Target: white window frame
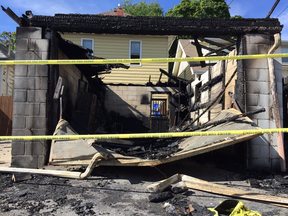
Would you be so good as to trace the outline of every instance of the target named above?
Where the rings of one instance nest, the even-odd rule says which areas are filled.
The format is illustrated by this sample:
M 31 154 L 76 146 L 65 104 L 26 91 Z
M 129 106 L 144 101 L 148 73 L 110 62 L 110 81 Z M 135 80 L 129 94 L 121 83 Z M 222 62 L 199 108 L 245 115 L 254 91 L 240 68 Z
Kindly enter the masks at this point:
M 132 45 L 131 47 L 132 42 L 140 42 L 140 59 L 142 59 L 142 41 L 140 40 L 129 40 L 129 59 L 131 59 L 131 51 Z M 142 66 L 142 63 L 130 63 L 129 66 Z
M 88 40 L 92 41 L 92 45 L 93 55 L 94 53 L 94 39 L 90 38 L 81 38 L 81 45 L 83 48 L 83 42 L 84 40 Z

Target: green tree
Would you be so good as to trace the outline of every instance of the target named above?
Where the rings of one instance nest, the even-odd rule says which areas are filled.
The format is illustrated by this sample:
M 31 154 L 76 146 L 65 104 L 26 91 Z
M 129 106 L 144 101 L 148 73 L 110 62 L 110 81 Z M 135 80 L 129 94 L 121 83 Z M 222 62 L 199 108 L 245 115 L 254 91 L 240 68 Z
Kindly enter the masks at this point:
M 0 44 L 1 44 L 8 48 L 9 47 L 10 35 L 11 37 L 11 49 L 14 53 L 15 49 L 16 41 L 16 34 L 17 33 L 13 32 L 8 31 L 10 32 L 3 31 L 0 35 Z
M 215 17 L 220 18 L 230 18 L 229 6 L 226 4 L 225 0 L 182 0 L 179 5 L 175 5 L 173 9 L 169 9 L 165 16 L 170 17 L 185 17 L 204 18 L 211 18 Z
M 141 0 L 137 3 L 132 4 L 132 0 L 123 0 L 125 1 L 121 1 L 121 4 L 124 12 L 134 16 L 150 16 L 159 17 L 164 16 L 164 11 L 160 4 L 157 1 L 157 0 L 149 2 L 144 1 L 146 0 L 141 1 Z

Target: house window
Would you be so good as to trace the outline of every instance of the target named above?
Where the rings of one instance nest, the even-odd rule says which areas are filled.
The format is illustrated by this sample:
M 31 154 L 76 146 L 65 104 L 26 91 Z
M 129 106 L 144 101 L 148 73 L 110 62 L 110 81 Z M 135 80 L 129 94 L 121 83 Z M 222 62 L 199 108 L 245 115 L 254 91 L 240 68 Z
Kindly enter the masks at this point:
M 129 58 L 132 59 L 141 59 L 142 57 L 142 41 L 132 40 L 130 40 L 129 45 Z M 141 66 L 141 63 L 130 63 L 130 65 L 135 66 Z
M 288 53 L 288 47 L 282 47 L 282 53 Z M 288 57 L 283 57 L 282 59 L 282 63 L 288 63 Z
M 88 38 L 81 38 L 81 46 L 86 47 L 84 48 L 92 49 L 90 50 L 94 51 L 94 39 Z

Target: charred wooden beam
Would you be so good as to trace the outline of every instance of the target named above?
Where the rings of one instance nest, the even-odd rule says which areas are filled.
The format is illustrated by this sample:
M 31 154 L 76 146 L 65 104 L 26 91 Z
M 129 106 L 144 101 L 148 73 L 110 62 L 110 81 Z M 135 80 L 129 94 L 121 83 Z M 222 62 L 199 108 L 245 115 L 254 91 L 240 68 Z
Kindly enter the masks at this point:
M 2 11 L 3 10 L 12 20 L 13 18 L 13 22 L 14 20 L 19 26 L 21 23 L 21 21 L 19 17 L 18 17 L 8 6 L 6 10 L 1 4 Z
M 213 78 L 209 81 L 204 84 L 204 85 L 199 88 L 199 91 L 204 91 L 210 86 L 212 86 L 221 81 L 222 81 L 223 75 L 223 73 Z
M 170 74 L 164 70 L 160 68 L 159 70 L 161 70 L 159 71 L 173 80 L 178 83 L 180 80 L 180 82 L 184 82 L 186 85 L 187 81 L 187 80 L 184 79 L 179 77 L 174 76 Z
M 54 16 L 44 16 L 34 15 L 28 19 L 29 21 L 29 26 L 43 27 L 49 26 L 57 31 L 66 32 L 77 32 L 103 34 L 122 34 L 145 35 L 183 35 L 206 36 L 213 36 L 224 35 L 237 36 L 242 34 L 253 33 L 257 34 L 266 33 L 274 34 L 281 32 L 283 27 L 280 23 L 278 19 L 236 19 L 214 18 L 191 18 L 159 17 L 135 17 L 129 16 L 125 17 L 115 16 L 87 15 L 75 14 L 57 14 Z M 23 25 L 27 25 L 24 22 Z
M 199 57 L 203 57 L 202 48 L 201 50 L 200 44 L 197 38 L 197 37 L 198 36 L 194 37 L 195 44 L 197 51 Z M 200 61 L 201 67 L 206 67 L 205 61 Z
M 209 47 L 199 44 L 200 47 L 204 49 L 209 50 L 211 52 L 215 52 L 215 49 Z M 223 51 L 219 51 L 219 52 L 216 53 L 223 56 L 228 54 L 227 53 Z M 192 44 L 196 46 L 196 43 L 195 42 L 191 42 Z

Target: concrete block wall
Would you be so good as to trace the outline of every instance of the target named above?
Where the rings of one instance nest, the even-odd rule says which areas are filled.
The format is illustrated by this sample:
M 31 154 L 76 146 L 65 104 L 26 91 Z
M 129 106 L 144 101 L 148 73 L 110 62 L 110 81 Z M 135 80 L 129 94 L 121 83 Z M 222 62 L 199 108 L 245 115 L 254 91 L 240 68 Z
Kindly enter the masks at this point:
M 46 107 L 46 96 L 48 88 L 48 65 L 16 65 L 15 68 L 14 95 L 12 136 L 31 135 L 45 135 L 47 128 L 46 124 L 47 120 Z M 42 29 L 34 27 L 18 27 L 16 33 L 16 60 L 48 60 L 49 41 L 46 39 L 42 39 Z M 12 160 L 11 165 L 16 167 L 39 168 L 44 166 L 47 147 L 46 141 L 12 141 Z
M 174 94 L 176 89 L 168 87 L 159 87 L 137 86 L 119 86 L 107 85 L 107 89 L 105 97 L 105 106 L 109 112 L 113 111 L 123 116 L 128 117 L 134 118 L 135 117 L 140 120 L 143 121 L 143 125 L 150 128 L 150 116 L 151 96 L 152 92 L 155 93 L 162 93 L 164 92 Z
M 63 77 L 62 78 L 62 85 L 64 85 L 64 90 L 67 94 L 68 100 L 72 101 L 73 109 L 75 106 L 77 97 L 78 87 L 78 82 L 80 78 L 81 80 L 81 71 L 74 65 L 59 65 L 59 76 Z M 61 59 L 68 59 L 68 58 L 60 49 L 58 52 L 58 58 Z M 83 76 L 83 80 L 88 83 L 87 79 Z
M 272 100 L 268 67 L 268 62 L 266 58 L 262 59 L 257 59 L 245 60 L 244 65 L 246 84 L 246 108 L 248 112 L 260 108 L 265 108 L 266 112 L 251 116 L 250 118 L 260 127 L 264 129 L 275 128 L 274 114 L 273 109 L 274 109 Z M 274 170 L 280 170 L 280 164 L 277 141 L 277 134 L 265 134 L 260 137 L 248 141 L 247 167 L 251 169 Z M 259 54 L 267 54 L 274 42 L 269 35 L 249 34 L 245 36 L 246 45 L 245 48 L 248 55 Z M 283 91 L 282 82 L 282 72 L 281 59 L 277 58 L 274 61 L 278 95 L 281 115 L 283 112 L 283 106 L 282 95 Z M 281 120 L 283 121 L 283 116 L 281 116 Z

